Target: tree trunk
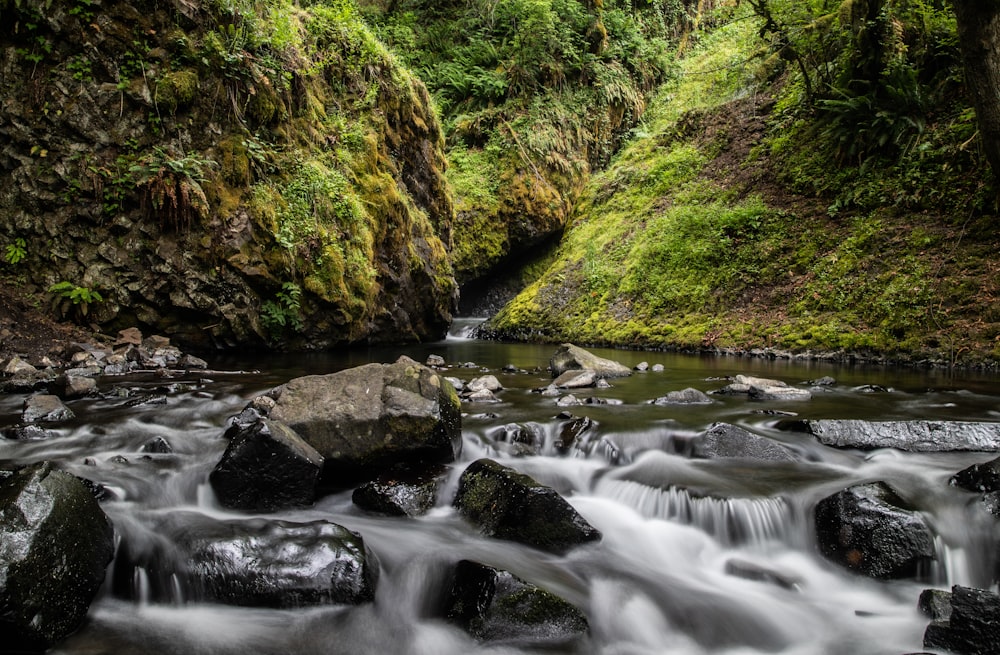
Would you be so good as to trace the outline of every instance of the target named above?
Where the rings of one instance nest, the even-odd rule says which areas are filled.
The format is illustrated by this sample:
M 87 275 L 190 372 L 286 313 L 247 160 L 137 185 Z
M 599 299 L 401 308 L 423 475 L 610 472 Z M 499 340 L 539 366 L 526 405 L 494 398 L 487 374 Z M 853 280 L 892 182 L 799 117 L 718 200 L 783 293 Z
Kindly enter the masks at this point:
M 1000 0 L 952 0 L 957 20 L 958 33 L 963 56 L 967 84 L 973 100 L 984 150 L 993 170 L 994 178 L 1000 178 Z

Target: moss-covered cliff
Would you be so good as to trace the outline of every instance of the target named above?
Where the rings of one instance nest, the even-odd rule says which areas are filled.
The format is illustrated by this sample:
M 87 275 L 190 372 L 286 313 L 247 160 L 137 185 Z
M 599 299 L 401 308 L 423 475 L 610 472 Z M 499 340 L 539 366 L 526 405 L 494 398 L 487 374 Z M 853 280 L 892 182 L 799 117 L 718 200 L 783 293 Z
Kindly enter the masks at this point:
M 454 211 L 445 178 L 442 134 L 427 91 L 363 25 L 351 2 L 217 2 L 213 0 L 0 0 L 0 244 L 8 249 L 3 272 L 30 294 L 51 299 L 53 310 L 110 330 L 134 324 L 170 334 L 185 343 L 206 346 L 265 344 L 315 348 L 361 341 L 412 340 L 443 335 L 458 297 L 448 257 Z
M 488 327 L 498 337 L 692 350 L 771 349 L 848 357 L 876 357 L 970 364 L 1000 361 L 1000 285 L 996 207 L 987 164 L 975 147 L 976 126 L 962 82 L 954 38 L 954 21 L 947 10 L 922 6 L 922 23 L 897 14 L 884 38 L 882 83 L 893 84 L 884 97 L 860 91 L 831 98 L 806 100 L 802 70 L 779 41 L 776 53 L 762 37 L 768 27 L 743 4 L 743 16 L 701 36 L 673 83 L 666 85 L 645 116 L 643 133 L 585 187 L 551 267 L 492 320 Z M 850 14 L 832 13 L 803 37 L 822 41 L 816 30 L 851 33 Z M 897 65 L 914 75 L 897 81 Z M 899 96 L 905 92 L 921 105 L 906 104 Z

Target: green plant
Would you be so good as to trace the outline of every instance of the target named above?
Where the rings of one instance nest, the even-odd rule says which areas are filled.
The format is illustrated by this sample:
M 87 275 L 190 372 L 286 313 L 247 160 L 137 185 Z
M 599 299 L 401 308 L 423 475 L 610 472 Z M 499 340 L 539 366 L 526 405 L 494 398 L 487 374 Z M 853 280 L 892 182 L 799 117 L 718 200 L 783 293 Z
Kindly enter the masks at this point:
M 8 264 L 12 265 L 16 265 L 22 261 L 27 255 L 26 242 L 24 238 L 16 238 L 13 243 L 7 245 L 4 257 Z
M 71 307 L 75 308 L 81 317 L 87 317 L 89 310 L 89 305 L 96 303 L 103 302 L 104 298 L 96 289 L 78 285 L 64 280 L 49 287 L 48 292 L 54 294 L 60 305 L 61 312 L 64 316 L 68 314 Z
M 182 157 L 176 155 L 161 148 L 157 147 L 129 169 L 135 180 L 136 186 L 142 189 L 142 205 L 146 215 L 156 215 L 162 226 L 170 225 L 177 231 L 189 228 L 194 219 L 204 217 L 208 211 L 208 201 L 201 184 L 206 181 L 207 170 L 218 166 L 214 160 L 204 159 L 190 153 Z
M 276 292 L 274 300 L 266 300 L 261 307 L 261 322 L 273 337 L 279 336 L 284 329 L 289 328 L 297 332 L 301 331 L 303 327 L 301 312 L 301 288 L 295 282 L 287 282 L 282 285 L 282 291 Z

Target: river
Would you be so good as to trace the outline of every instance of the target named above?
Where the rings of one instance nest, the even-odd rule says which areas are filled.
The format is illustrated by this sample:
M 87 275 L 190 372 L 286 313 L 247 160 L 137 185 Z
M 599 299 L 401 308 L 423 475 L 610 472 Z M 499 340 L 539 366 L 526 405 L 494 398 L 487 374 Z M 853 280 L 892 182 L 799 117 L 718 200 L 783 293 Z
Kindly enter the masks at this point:
M 448 362 L 447 375 L 467 380 L 489 372 L 503 383 L 499 404 L 463 406 L 463 456 L 453 467 L 446 489 L 453 491 L 462 468 L 479 457 L 491 456 L 556 488 L 605 536 L 600 543 L 557 556 L 520 545 L 481 537 L 451 509 L 447 492 L 439 506 L 420 519 L 388 518 L 365 513 L 351 504 L 350 492 L 326 496 L 309 509 L 280 512 L 278 518 L 297 521 L 327 519 L 359 532 L 380 560 L 381 572 L 374 604 L 290 610 L 254 609 L 188 602 L 180 587 L 171 601 L 151 600 L 141 574 L 132 582 L 132 600 L 113 594 L 110 578 L 92 607 L 85 627 L 51 651 L 60 655 L 203 654 L 399 655 L 506 654 L 537 652 L 516 644 L 482 645 L 433 615 L 451 564 L 466 557 L 503 569 L 555 593 L 585 611 L 591 634 L 582 652 L 606 655 L 673 654 L 898 655 L 919 650 L 927 620 L 915 610 L 921 589 L 959 584 L 991 588 L 998 530 L 974 494 L 948 487 L 948 477 L 969 465 L 994 458 L 984 453 L 914 454 L 891 450 L 867 452 L 831 449 L 802 434 L 777 430 L 772 410 L 791 411 L 804 418 L 951 419 L 1000 422 L 1000 379 L 987 374 L 594 349 L 631 367 L 643 361 L 665 368 L 612 381 L 612 387 L 578 393 L 622 402 L 568 408 L 599 423 L 586 447 L 563 456 L 550 446 L 537 455 L 515 457 L 490 436 L 508 422 L 527 425 L 550 444 L 558 425 L 555 398 L 531 392 L 551 381 L 545 369 L 555 346 L 493 343 L 455 336 L 433 344 L 306 355 L 232 356 L 210 363 L 214 369 L 254 373 L 221 373 L 168 381 L 133 378 L 102 381 L 164 395 L 167 402 L 130 406 L 115 397 L 69 402 L 78 416 L 57 439 L 19 442 L 0 440 L 0 466 L 49 460 L 106 486 L 115 497 L 102 503 L 120 535 L 148 533 L 158 516 L 186 511 L 220 518 L 238 516 L 217 504 L 206 478 L 223 452 L 225 423 L 256 394 L 299 375 L 330 372 L 373 361 L 391 362 L 404 353 L 421 362 L 434 353 Z M 849 573 L 818 555 L 810 514 L 817 501 L 854 483 L 883 479 L 925 514 L 938 535 L 939 562 L 928 581 L 878 582 Z M 797 385 L 827 375 L 836 379 L 836 385 L 816 389 L 810 402 L 763 403 L 732 396 L 714 396 L 711 405 L 667 407 L 647 403 L 669 391 L 693 387 L 709 393 L 727 384 L 722 378 L 740 373 L 775 378 Z M 685 442 L 717 421 L 732 423 L 784 443 L 802 456 L 799 462 L 759 463 L 731 460 L 695 460 L 683 455 Z M 15 421 L 23 396 L 0 397 L 0 425 Z M 732 575 L 732 566 L 770 571 L 781 584 Z M 174 452 L 143 456 L 140 448 L 155 437 L 164 437 Z

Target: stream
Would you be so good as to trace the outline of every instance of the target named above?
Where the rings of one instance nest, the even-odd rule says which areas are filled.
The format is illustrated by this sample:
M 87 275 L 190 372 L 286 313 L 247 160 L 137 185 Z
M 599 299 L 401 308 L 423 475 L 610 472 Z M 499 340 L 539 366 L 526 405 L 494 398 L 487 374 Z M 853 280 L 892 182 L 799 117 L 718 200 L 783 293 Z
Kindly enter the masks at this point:
M 111 570 L 83 628 L 49 652 L 61 655 L 201 654 L 402 655 L 515 654 L 541 652 L 517 643 L 483 644 L 434 616 L 451 564 L 469 558 L 508 571 L 564 598 L 585 612 L 591 629 L 583 652 L 607 655 L 674 654 L 899 655 L 920 650 L 927 619 L 915 610 L 921 589 L 959 584 L 994 589 L 993 570 L 999 529 L 976 495 L 948 486 L 950 476 L 969 465 L 994 459 L 995 454 L 836 450 L 800 433 L 778 430 L 774 409 L 806 418 L 925 419 L 1000 421 L 1000 377 L 983 373 L 595 349 L 595 353 L 632 367 L 643 361 L 665 368 L 611 381 L 611 388 L 579 390 L 575 395 L 622 401 L 566 408 L 598 422 L 585 447 L 563 454 L 551 446 L 560 424 L 556 398 L 532 392 L 552 381 L 546 369 L 555 345 L 501 344 L 451 335 L 439 343 L 318 354 L 229 356 L 209 361 L 213 369 L 232 372 L 165 380 L 138 377 L 104 378 L 100 385 L 138 388 L 166 400 L 135 405 L 114 397 L 69 401 L 78 418 L 59 427 L 60 437 L 36 441 L 0 441 L 0 468 L 52 459 L 69 471 L 103 484 L 113 495 L 101 503 L 121 536 L 157 538 L 152 528 L 165 515 L 191 511 L 214 518 L 246 516 L 220 507 L 206 479 L 225 449 L 225 424 L 256 395 L 299 375 L 327 373 L 371 362 L 392 362 L 403 353 L 422 363 L 432 353 L 448 362 L 444 375 L 467 380 L 490 373 L 504 385 L 497 404 L 463 404 L 463 454 L 452 468 L 438 507 L 422 518 L 382 517 L 353 506 L 350 491 L 323 497 L 313 507 L 267 515 L 289 521 L 329 520 L 360 533 L 379 561 L 381 571 L 374 603 L 286 610 L 248 608 L 190 602 L 179 585 L 169 602 L 151 597 L 141 574 L 133 580 L 130 600 L 112 592 Z M 811 517 L 816 502 L 853 484 L 883 479 L 925 515 L 938 536 L 938 560 L 927 581 L 875 581 L 848 572 L 818 555 Z M 514 543 L 484 538 L 449 505 L 462 469 L 479 457 L 492 457 L 555 488 L 604 536 L 601 542 L 558 556 Z M 780 442 L 802 456 L 798 462 L 693 459 L 685 455 L 685 443 L 717 421 L 731 423 Z M 814 388 L 812 401 L 756 402 L 745 397 L 714 395 L 709 405 L 657 406 L 648 401 L 691 386 L 707 393 L 725 387 L 725 377 L 742 374 L 781 379 L 792 385 L 831 375 L 837 384 Z M 495 440 L 496 430 L 514 422 L 542 436 L 541 454 L 519 456 Z M 16 422 L 24 396 L 0 396 L 0 426 Z M 144 455 L 142 446 L 160 436 L 174 451 Z M 759 580 L 732 574 L 733 567 L 767 571 L 772 578 Z M 459 336 L 468 322 L 458 322 L 452 331 Z

